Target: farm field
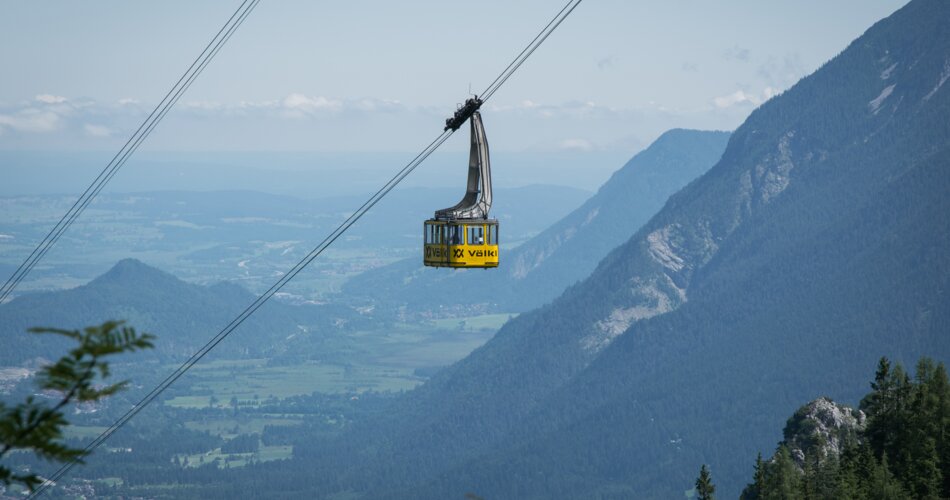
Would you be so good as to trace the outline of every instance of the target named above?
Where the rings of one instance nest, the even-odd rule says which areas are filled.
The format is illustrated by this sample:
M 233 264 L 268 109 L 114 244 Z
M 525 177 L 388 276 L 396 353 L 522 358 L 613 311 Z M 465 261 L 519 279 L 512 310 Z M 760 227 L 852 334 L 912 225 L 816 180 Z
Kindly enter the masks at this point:
M 231 407 L 235 401 L 240 406 L 256 407 L 264 401 L 313 394 L 357 394 L 365 392 L 397 392 L 411 389 L 425 380 L 426 376 L 419 375 L 457 361 L 488 340 L 511 315 L 497 314 L 433 321 L 423 324 L 398 324 L 387 330 L 361 331 L 347 335 L 349 353 L 328 353 L 326 361 L 309 361 L 298 364 L 276 366 L 263 359 L 218 360 L 197 364 L 189 373 L 189 393 L 163 401 L 165 405 L 180 408 Z M 169 365 L 164 368 L 169 372 L 177 366 Z
M 216 443 L 198 451 L 176 454 L 169 459 L 183 467 L 194 468 L 213 464 L 219 468 L 242 467 L 250 463 L 287 459 L 293 455 L 293 446 L 266 441 L 265 434 L 281 433 L 275 429 L 285 428 L 290 432 L 305 426 L 331 435 L 361 414 L 361 398 L 368 396 L 379 398 L 411 389 L 422 383 L 439 369 L 460 359 L 492 337 L 500 326 L 514 315 L 495 314 L 433 320 L 413 324 L 397 323 L 386 329 L 351 332 L 339 343 L 347 347 L 328 354 L 324 360 L 282 365 L 263 359 L 216 359 L 201 362 L 194 366 L 167 397 L 142 413 L 156 419 L 160 427 L 165 417 L 188 430 L 206 435 Z M 106 429 L 93 412 L 76 419 L 77 424 L 66 428 L 66 438 L 87 443 Z M 250 436 L 260 444 L 252 451 L 232 452 L 222 451 L 223 443 Z M 135 367 L 149 378 L 161 378 L 178 367 L 177 363 Z M 117 375 L 127 377 L 132 366 L 117 367 Z M 305 403 L 298 410 L 287 403 L 292 401 Z M 126 452 L 121 446 L 109 451 Z

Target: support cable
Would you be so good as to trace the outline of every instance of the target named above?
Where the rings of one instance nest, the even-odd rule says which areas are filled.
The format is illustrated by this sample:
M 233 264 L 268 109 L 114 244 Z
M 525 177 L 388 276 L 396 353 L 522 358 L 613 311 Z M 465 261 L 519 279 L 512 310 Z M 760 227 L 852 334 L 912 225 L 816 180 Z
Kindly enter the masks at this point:
M 0 305 L 4 302 L 18 285 L 47 253 L 138 148 L 211 61 L 261 0 L 244 0 L 170 90 L 100 173 L 25 260 L 14 272 L 0 288 Z
M 480 97 L 484 101 L 489 100 L 494 94 L 521 66 L 534 52 L 580 4 L 582 0 L 569 0 L 565 6 L 532 41 L 485 90 Z
M 326 238 L 243 311 L 187 360 L 135 404 L 121 417 L 86 446 L 83 451 L 85 455 L 93 451 L 130 420 L 183 375 L 213 349 L 241 324 L 308 265 L 398 184 L 452 135 L 452 131 L 445 131 L 438 137 L 369 199 L 332 232 Z M 74 460 L 64 464 L 35 490 L 29 498 L 35 498 L 52 486 L 78 462 Z
M 237 328 L 331 245 L 411 173 L 445 142 L 455 132 L 447 128 L 338 226 L 304 257 L 267 290 L 260 295 L 226 326 L 147 394 L 136 404 L 84 448 L 84 455 L 91 453 L 182 376 Z M 507 67 L 486 91 L 485 101 L 493 95 L 548 37 L 574 9 L 583 0 L 569 0 L 568 4 L 558 14 Z M 35 498 L 53 486 L 78 462 L 74 460 L 64 464 L 32 493 L 29 498 Z

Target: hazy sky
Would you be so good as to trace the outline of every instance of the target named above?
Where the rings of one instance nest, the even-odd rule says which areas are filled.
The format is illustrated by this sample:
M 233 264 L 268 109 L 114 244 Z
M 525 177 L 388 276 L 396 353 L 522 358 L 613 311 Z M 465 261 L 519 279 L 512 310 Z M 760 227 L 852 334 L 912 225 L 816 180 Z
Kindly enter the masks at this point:
M 486 0 L 340 1 L 264 0 L 155 133 L 144 149 L 191 150 L 416 151 L 439 133 L 443 120 L 469 92 L 484 89 L 563 4 L 562 0 Z M 785 89 L 845 48 L 850 41 L 904 4 L 905 0 L 700 1 L 586 0 L 483 110 L 491 146 L 503 151 L 635 150 L 669 127 L 733 129 L 762 101 Z M 124 0 L 0 1 L 0 149 L 117 150 L 238 5 L 238 0 L 135 2 Z M 448 149 L 464 149 L 465 139 L 456 137 Z

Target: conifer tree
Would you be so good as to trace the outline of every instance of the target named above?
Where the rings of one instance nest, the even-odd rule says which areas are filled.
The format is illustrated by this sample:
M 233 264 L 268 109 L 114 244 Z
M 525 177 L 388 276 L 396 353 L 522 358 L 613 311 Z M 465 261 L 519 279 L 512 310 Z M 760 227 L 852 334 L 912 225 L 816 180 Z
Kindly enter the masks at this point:
M 754 485 L 757 491 L 761 492 L 765 486 L 766 476 L 766 465 L 762 458 L 761 452 L 758 452 L 755 467 L 754 481 Z
M 830 498 L 846 500 L 868 499 L 891 500 L 910 498 L 929 499 L 950 498 L 950 386 L 945 366 L 926 358 L 919 360 L 913 380 L 899 364 L 891 365 L 887 358 L 881 358 L 869 393 L 862 399 L 861 406 L 867 413 L 867 426 L 853 436 L 842 436 L 842 449 L 839 455 L 828 454 L 820 440 L 805 453 L 804 472 L 796 466 L 786 445 L 781 444 L 770 462 L 763 462 L 760 454 L 756 461 L 754 480 L 742 492 L 741 500 L 800 498 Z
M 839 481 L 840 461 L 838 456 L 830 455 L 821 460 L 816 461 L 816 469 L 813 481 L 813 486 L 814 498 L 823 499 L 827 499 L 838 498 L 835 493 Z
M 697 497 L 698 500 L 714 500 L 715 486 L 712 481 L 711 476 L 707 467 L 704 463 L 701 467 L 699 476 L 696 481 L 695 485 Z
M 832 498 L 843 500 L 858 500 L 866 498 L 866 494 L 862 494 L 859 479 L 855 471 L 860 451 L 856 445 L 850 445 L 842 451 L 834 484 Z M 869 448 L 865 447 L 868 455 L 871 457 Z
M 864 434 L 876 458 L 880 461 L 887 452 L 891 465 L 891 469 L 897 477 L 906 483 L 911 460 L 912 418 L 911 406 L 914 395 L 914 385 L 900 364 L 892 368 L 886 358 L 882 358 L 872 386 L 872 392 L 862 400 L 861 407 L 869 416 Z
M 866 498 L 873 500 L 902 500 L 910 497 L 902 487 L 899 480 L 890 472 L 886 454 L 880 463 L 876 463 L 871 475 L 867 479 L 867 488 Z
M 753 482 L 746 485 L 740 495 L 740 500 L 759 500 L 762 496 L 765 486 L 766 465 L 762 458 L 761 451 L 757 455 L 756 461 L 754 467 Z
M 934 426 L 933 430 L 936 443 L 938 459 L 940 464 L 942 481 L 941 488 L 941 497 L 950 499 L 950 381 L 947 374 L 946 368 L 943 363 L 938 363 L 932 379 L 930 381 L 931 391 L 936 397 L 936 411 L 934 417 Z
M 788 448 L 783 444 L 778 447 L 774 460 L 768 467 L 766 478 L 766 490 L 762 498 L 772 500 L 787 500 L 798 499 L 802 497 L 801 473 L 792 459 Z
M 877 474 L 879 465 L 872 448 L 869 444 L 861 445 L 855 466 L 855 470 L 859 483 L 859 490 L 861 498 L 866 498 L 870 496 L 871 490 L 874 488 L 871 483 L 872 478 Z M 886 463 L 886 453 L 882 458 Z

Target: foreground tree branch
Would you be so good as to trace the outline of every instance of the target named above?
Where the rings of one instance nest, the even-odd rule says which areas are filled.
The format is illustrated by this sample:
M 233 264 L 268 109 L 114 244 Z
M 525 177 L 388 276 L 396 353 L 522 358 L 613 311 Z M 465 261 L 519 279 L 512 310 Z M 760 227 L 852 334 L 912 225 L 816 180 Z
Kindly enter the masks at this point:
M 71 403 L 96 402 L 125 389 L 127 381 L 97 387 L 95 382 L 110 376 L 109 364 L 103 358 L 119 354 L 153 347 L 154 335 L 140 334 L 120 321 L 108 321 L 101 325 L 88 327 L 82 330 L 67 330 L 52 328 L 32 328 L 30 333 L 60 335 L 74 340 L 79 344 L 56 362 L 43 367 L 37 374 L 37 384 L 41 390 L 54 391 L 63 395 L 53 406 L 38 402 L 31 396 L 24 402 L 12 407 L 0 403 L 0 460 L 15 450 L 31 451 L 42 458 L 57 462 L 80 461 L 86 453 L 83 449 L 67 447 L 63 441 L 63 429 L 69 424 L 61 410 Z M 42 483 L 42 479 L 34 473 L 19 474 L 0 463 L 0 484 L 7 486 L 19 484 L 31 490 Z

